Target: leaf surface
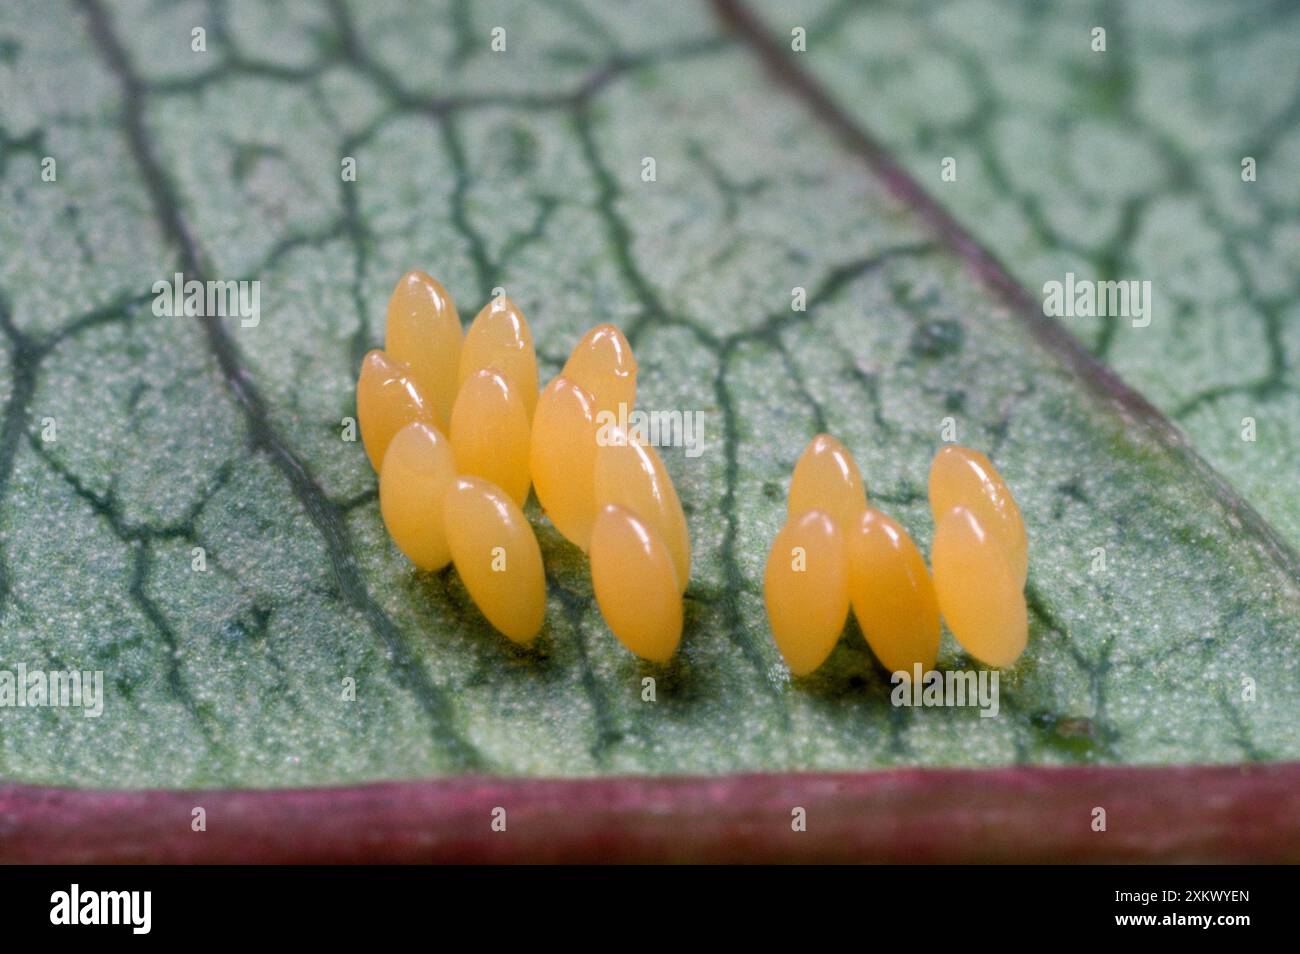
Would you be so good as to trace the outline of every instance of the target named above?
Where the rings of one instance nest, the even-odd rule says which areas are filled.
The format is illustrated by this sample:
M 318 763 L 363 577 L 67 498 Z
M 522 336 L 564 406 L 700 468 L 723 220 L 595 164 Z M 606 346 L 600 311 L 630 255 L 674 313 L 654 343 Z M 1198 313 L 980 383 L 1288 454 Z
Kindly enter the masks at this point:
M 956 0 L 918 6 L 903 2 L 815 4 L 783 10 L 781 4 L 761 3 L 772 29 L 798 18 L 813 37 L 800 60 L 906 169 L 992 249 L 1041 304 L 1046 282 L 1064 282 L 1067 272 L 1089 281 L 1137 280 L 1151 282 L 1150 322 L 1072 315 L 1061 319 L 1073 333 L 1186 431 L 1201 453 L 1295 546 L 1300 546 L 1300 300 L 1300 207 L 1294 185 L 1300 173 L 1300 7 L 1259 0 L 1229 5 L 1190 0 L 1139 3 L 1082 2 L 1039 7 L 997 0 Z M 956 180 L 940 179 L 943 157 L 955 159 Z M 1106 49 L 1094 50 L 1093 30 L 1105 30 Z
M 103 5 L 89 0 L 72 6 L 8 4 L 1 20 L 4 166 L 0 186 L 0 373 L 0 644 L 7 667 L 103 669 L 108 693 L 98 720 L 71 709 L 0 709 L 0 778 L 101 787 L 319 784 L 488 771 L 511 775 L 584 775 L 1022 764 L 1228 762 L 1298 758 L 1300 600 L 1290 558 L 1242 504 L 1121 396 L 1010 307 L 798 99 L 774 88 L 751 44 L 723 30 L 703 5 L 457 4 L 411 16 L 402 5 L 334 3 L 287 16 L 279 5 Z M 548 377 L 590 324 L 611 320 L 627 330 L 641 366 L 641 406 L 702 412 L 704 453 L 663 452 L 691 524 L 695 559 L 681 653 L 666 670 L 638 664 L 601 624 L 584 560 L 533 513 L 550 576 L 548 623 L 535 652 L 519 653 L 482 621 L 453 573 L 416 574 L 385 537 L 363 446 L 341 440 L 361 355 L 381 341 L 384 305 L 397 275 L 414 266 L 437 275 L 468 317 L 501 285 L 528 314 Z M 963 442 L 988 450 L 1019 498 L 1031 539 L 1029 650 L 1002 682 L 1001 710 L 892 708 L 888 682 L 852 626 L 820 674 L 792 685 L 767 632 L 761 576 L 795 458 L 812 434 L 829 429 L 855 451 L 874 500 L 930 547 L 924 477 L 948 416 Z M 178 271 L 202 279 L 258 279 L 262 321 L 155 317 L 150 286 Z M 945 635 L 941 668 L 972 665 Z M 39 181 L 39 156 L 58 156 L 58 182 Z M 487 37 L 504 25 L 508 49 L 491 54 Z M 207 53 L 190 50 L 195 25 L 207 28 Z M 342 158 L 356 158 L 357 181 L 340 180 Z M 792 288 L 807 289 L 807 311 L 791 310 Z M 657 680 L 656 702 L 642 702 L 643 678 Z M 1095 547 L 1106 549 L 1107 571 L 1092 573 Z M 656 181 L 642 181 L 644 158 L 656 159 Z

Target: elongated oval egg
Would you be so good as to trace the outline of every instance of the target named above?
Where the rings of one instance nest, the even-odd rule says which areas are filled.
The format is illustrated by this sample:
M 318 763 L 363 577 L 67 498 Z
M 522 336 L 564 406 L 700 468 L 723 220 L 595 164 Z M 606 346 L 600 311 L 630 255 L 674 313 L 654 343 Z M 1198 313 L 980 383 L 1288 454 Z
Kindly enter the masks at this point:
M 365 450 L 374 470 L 380 470 L 385 452 L 394 435 L 407 424 L 417 421 L 435 425 L 435 417 L 429 405 L 410 377 L 405 366 L 394 361 L 380 349 L 374 349 L 364 356 L 358 380 L 356 394 L 357 417 Z
M 515 643 L 528 644 L 538 635 L 545 619 L 546 588 L 542 558 L 536 537 L 524 514 L 504 490 L 477 477 L 460 477 L 452 483 L 443 500 L 443 521 L 452 560 L 466 589 L 490 623 Z
M 670 477 L 654 447 L 645 444 L 619 427 L 603 429 L 605 440 L 598 442 L 595 456 L 594 495 L 597 509 L 611 503 L 626 507 L 654 528 L 663 539 L 672 557 L 679 585 L 684 593 L 689 579 L 691 553 L 689 531 L 681 504 Z
M 650 661 L 664 663 L 672 657 L 680 640 L 683 618 L 680 588 L 668 548 L 656 529 L 627 508 L 608 503 L 600 509 L 593 524 L 590 543 L 590 560 L 593 588 L 601 612 L 612 633 L 633 653 Z
M 443 528 L 443 501 L 449 486 L 456 477 L 456 467 L 450 443 L 434 426 L 415 421 L 401 429 L 389 443 L 380 471 L 379 494 L 381 514 L 386 528 L 400 550 L 421 570 L 438 570 L 452 559 Z
M 500 487 L 520 506 L 526 501 L 530 485 L 529 462 L 530 427 L 528 416 L 513 384 L 495 371 L 482 370 L 469 377 L 462 387 L 452 411 L 450 439 L 460 473 L 484 478 Z
M 940 517 L 933 541 L 931 556 L 935 593 L 942 616 L 958 642 L 971 656 L 988 665 L 1000 668 L 1009 667 L 1017 660 L 1027 644 L 1028 619 L 1022 581 L 1008 559 L 1004 548 L 973 510 L 956 506 Z
M 533 485 L 538 499 L 552 523 L 561 534 L 584 551 L 588 549 L 596 512 L 594 482 L 595 459 L 597 450 L 594 399 L 587 390 L 562 375 L 552 380 L 540 395 L 532 424 L 529 465 Z
M 910 537 L 900 525 L 877 509 L 869 508 L 862 513 L 849 536 L 850 601 L 861 630 L 876 657 L 890 673 L 902 671 L 914 678 L 914 665 L 920 663 L 923 674 L 934 668 L 940 642 L 941 631 L 939 610 L 931 577 L 921 554 Z
M 459 378 L 461 387 L 474 374 L 484 369 L 494 369 L 511 383 L 523 403 L 530 422 L 538 399 L 538 377 L 536 356 L 530 328 L 522 313 L 509 297 L 503 295 L 494 298 L 476 315 L 466 335 L 461 352 Z
M 828 434 L 819 434 L 808 443 L 795 465 L 788 496 L 787 516 L 792 519 L 810 510 L 819 510 L 829 515 L 837 524 L 842 533 L 847 536 L 867 505 L 865 488 L 857 465 L 852 455 L 840 441 Z
M 637 365 L 630 346 L 622 332 L 614 325 L 606 323 L 593 327 L 576 345 L 561 372 L 563 376 L 589 391 L 593 395 L 597 412 L 608 411 L 618 417 L 620 405 L 626 408 L 626 414 L 618 419 L 625 420 L 635 407 L 637 375 Z
M 831 653 L 846 623 L 849 606 L 848 563 L 844 536 L 829 515 L 819 510 L 811 510 L 791 519 L 776 536 L 769 553 L 764 576 L 764 599 L 775 642 L 792 673 L 797 676 L 808 675 L 818 668 Z
M 1002 545 L 1022 588 L 1027 576 L 1027 537 L 1021 513 L 1008 486 L 986 456 L 981 452 L 957 445 L 946 445 L 936 453 L 929 473 L 929 493 L 931 509 L 936 523 L 954 507 L 960 506 L 971 510 L 979 519 L 981 525 Z
M 386 319 L 385 350 L 388 355 L 409 368 L 409 375 L 431 407 L 437 426 L 445 433 L 449 424 L 450 414 L 459 385 L 459 367 L 463 336 L 458 313 L 445 288 L 436 280 L 423 271 L 413 269 L 399 280 L 388 302 Z

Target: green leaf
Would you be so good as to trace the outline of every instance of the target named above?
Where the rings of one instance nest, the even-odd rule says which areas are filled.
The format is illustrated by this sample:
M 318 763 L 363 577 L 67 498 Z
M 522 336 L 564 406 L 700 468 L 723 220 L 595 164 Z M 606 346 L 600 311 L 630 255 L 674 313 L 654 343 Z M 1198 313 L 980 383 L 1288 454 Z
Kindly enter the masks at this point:
M 1300 308 L 1295 277 L 1300 270 L 1300 209 L 1294 190 L 1300 171 L 1300 6 L 1257 0 L 1231 5 L 1195 0 L 1140 3 L 1085 2 L 1045 7 L 1026 17 L 1017 3 L 980 1 L 926 5 L 901 2 L 819 4 L 804 20 L 815 40 L 801 59 L 856 119 L 875 132 L 911 175 L 970 228 L 1036 297 L 1047 281 L 1063 281 L 1067 271 L 1096 282 L 1123 279 L 1151 281 L 1154 301 L 1149 327 L 1106 318 L 1066 317 L 1069 329 L 1186 431 L 1201 453 L 1237 486 L 1293 547 L 1300 546 L 1300 371 Z M 956 159 L 956 181 L 940 180 L 941 158 Z M 778 4 L 764 3 L 774 29 L 785 20 Z M 1106 51 L 1093 51 L 1092 30 L 1106 29 Z M 1253 440 L 1242 440 L 1248 417 L 1253 423 Z
M 1157 763 L 1297 759 L 1299 606 L 1293 553 L 1143 403 L 949 248 L 924 207 L 905 203 L 810 102 L 769 81 L 754 39 L 725 32 L 704 5 L 457 4 L 390 17 L 371 4 L 182 6 L 85 3 L 73 7 L 6 5 L 0 24 L 6 94 L 0 119 L 0 325 L 6 345 L 0 382 L 0 668 L 104 670 L 108 689 L 101 718 L 67 708 L 0 708 L 0 778 L 98 787 L 315 784 L 484 770 L 511 775 L 582 775 L 1041 763 Z M 640 363 L 642 406 L 704 412 L 704 454 L 664 451 L 692 527 L 695 560 L 680 658 L 664 670 L 639 664 L 602 626 L 583 559 L 533 513 L 551 580 L 547 626 L 534 652 L 518 652 L 481 620 L 453 572 L 416 574 L 385 537 L 362 445 L 341 440 L 361 355 L 381 340 L 383 307 L 396 277 L 412 266 L 432 271 L 471 315 L 499 284 L 524 307 L 550 374 L 587 326 L 613 320 L 630 334 Z M 766 629 L 760 579 L 795 457 L 814 432 L 830 429 L 856 452 L 873 497 L 929 548 L 925 475 L 947 416 L 963 442 L 989 451 L 1020 499 L 1031 541 L 1029 650 L 1002 682 L 1001 710 L 892 708 L 888 681 L 851 625 L 828 665 L 811 680 L 790 684 Z M 154 316 L 151 285 L 179 271 L 194 279 L 261 281 L 261 323 Z M 972 665 L 946 636 L 941 667 Z M 42 156 L 58 158 L 57 182 L 40 181 Z M 491 27 L 506 27 L 507 51 L 489 52 Z M 790 310 L 794 286 L 808 290 L 807 311 Z M 642 678 L 657 679 L 657 702 L 642 702 Z M 357 181 L 341 181 L 342 158 L 356 158 Z M 206 53 L 190 49 L 193 27 L 206 28 Z M 644 157 L 656 158 L 657 181 L 641 181 Z M 1107 571 L 1093 573 L 1095 547 L 1106 549 Z

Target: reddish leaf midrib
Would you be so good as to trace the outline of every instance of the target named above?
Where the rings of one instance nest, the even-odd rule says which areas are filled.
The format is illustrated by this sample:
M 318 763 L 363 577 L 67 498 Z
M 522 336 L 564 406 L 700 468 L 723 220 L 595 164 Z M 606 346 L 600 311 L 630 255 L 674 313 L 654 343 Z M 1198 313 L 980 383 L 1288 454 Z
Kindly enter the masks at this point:
M 1023 767 L 1003 769 L 910 769 L 848 774 L 809 773 L 581 779 L 513 779 L 479 776 L 301 789 L 99 791 L 22 785 L 0 786 L 0 862 L 67 863 L 623 862 L 1300 862 L 1300 762 L 1259 765 L 1164 767 Z M 807 831 L 792 831 L 792 810 L 806 810 Z M 493 809 L 505 808 L 506 832 L 492 831 Z M 205 810 L 206 831 L 190 827 L 196 806 Z M 1097 808 L 1106 812 L 1106 831 L 1092 829 Z

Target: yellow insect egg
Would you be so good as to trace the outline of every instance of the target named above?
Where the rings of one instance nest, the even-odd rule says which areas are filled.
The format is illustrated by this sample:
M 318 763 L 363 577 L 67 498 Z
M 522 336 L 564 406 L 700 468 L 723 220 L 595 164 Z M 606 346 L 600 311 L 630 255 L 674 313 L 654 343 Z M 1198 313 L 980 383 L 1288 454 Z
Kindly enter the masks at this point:
M 521 399 L 530 422 L 534 411 L 538 395 L 538 377 L 536 356 L 530 328 L 522 313 L 509 297 L 503 296 L 494 297 L 475 317 L 466 335 L 461 353 L 459 377 L 461 387 L 474 374 L 483 369 L 494 369 L 510 382 Z
M 540 395 L 532 424 L 529 465 L 533 485 L 538 499 L 552 523 L 561 534 L 584 551 L 588 549 L 595 512 L 594 472 L 597 446 L 594 399 L 588 391 L 563 375 L 553 379 Z
M 613 503 L 629 509 L 657 531 L 664 541 L 672 558 L 679 586 L 684 593 L 689 579 L 691 548 L 688 527 L 678 495 L 658 453 L 619 427 L 604 429 L 605 442 L 598 442 L 595 456 L 594 495 L 597 508 Z
M 1004 548 L 973 510 L 956 506 L 940 518 L 933 541 L 931 557 L 935 592 L 940 610 L 955 638 L 970 655 L 988 665 L 1005 669 L 1015 662 L 1026 646 L 1028 630 L 1027 610 L 1022 581 L 1008 559 Z
M 814 508 L 827 513 L 837 524 L 843 534 L 847 535 L 866 507 L 866 491 L 857 465 L 852 455 L 842 443 L 828 434 L 820 434 L 812 439 L 801 454 L 795 466 L 788 495 L 787 516 L 792 519 Z
M 452 559 L 443 528 L 443 501 L 448 488 L 457 476 L 453 453 L 449 441 L 433 426 L 420 422 L 405 425 L 392 439 L 384 456 L 380 472 L 379 495 L 381 514 L 386 528 L 400 550 L 421 570 L 438 570 Z
M 512 641 L 527 645 L 540 632 L 545 616 L 546 590 L 542 558 L 534 532 L 521 510 L 501 488 L 474 476 L 455 479 L 445 495 L 443 517 L 447 541 L 455 568 L 474 601 L 490 623 Z
M 358 380 L 356 395 L 357 416 L 364 447 L 373 468 L 379 471 L 387 448 L 394 435 L 406 425 L 416 421 L 435 425 L 435 417 L 428 403 L 410 378 L 404 365 L 395 362 L 381 350 L 373 349 L 364 356 Z
M 1020 511 L 1007 485 L 985 455 L 978 451 L 955 445 L 946 445 L 936 453 L 929 475 L 929 495 L 932 514 L 936 523 L 954 507 L 960 506 L 971 510 L 979 519 L 980 523 L 1002 546 L 1022 588 L 1027 576 L 1028 547 L 1026 531 Z
M 431 407 L 438 427 L 445 432 L 459 385 L 459 368 L 463 335 L 457 311 L 445 288 L 425 272 L 413 269 L 400 279 L 388 302 L 386 324 L 385 351 L 391 357 L 409 368 L 409 375 Z
M 940 642 L 941 629 L 939 611 L 930 574 L 920 552 L 904 529 L 892 519 L 873 507 L 863 513 L 848 536 L 850 602 L 863 634 L 877 659 L 890 672 L 904 671 L 911 677 L 918 662 L 926 673 L 934 668 Z
M 764 576 L 764 599 L 775 642 L 792 674 L 804 677 L 817 669 L 831 653 L 846 623 L 849 606 L 849 570 L 844 536 L 827 512 L 811 510 L 791 519 L 777 535 L 769 553 Z
M 608 503 L 600 509 L 591 530 L 590 559 L 593 588 L 601 612 L 612 633 L 633 653 L 651 662 L 665 663 L 673 656 L 680 639 L 683 620 L 680 586 L 668 548 L 658 531 L 648 522 L 624 507 Z
M 452 411 L 450 439 L 460 473 L 480 477 L 500 487 L 520 506 L 526 501 L 530 485 L 529 462 L 530 427 L 528 416 L 515 385 L 493 370 L 481 370 L 470 376 L 461 388 Z
M 597 411 L 608 411 L 618 416 L 620 405 L 624 406 L 628 415 L 635 408 L 637 365 L 630 346 L 622 332 L 612 324 L 605 323 L 592 328 L 574 348 L 562 371 L 565 377 L 591 392 L 595 399 Z

